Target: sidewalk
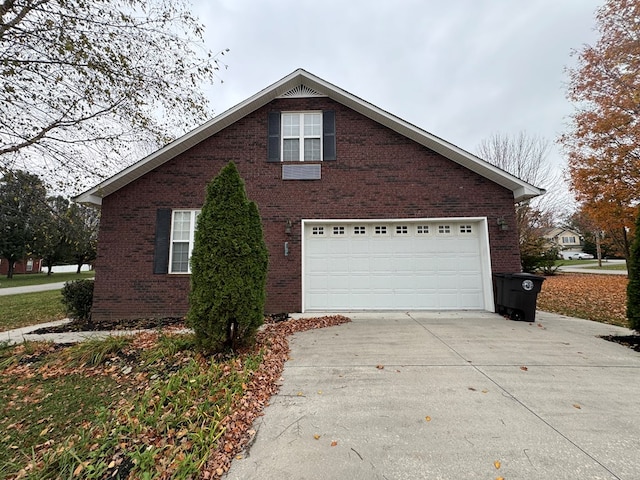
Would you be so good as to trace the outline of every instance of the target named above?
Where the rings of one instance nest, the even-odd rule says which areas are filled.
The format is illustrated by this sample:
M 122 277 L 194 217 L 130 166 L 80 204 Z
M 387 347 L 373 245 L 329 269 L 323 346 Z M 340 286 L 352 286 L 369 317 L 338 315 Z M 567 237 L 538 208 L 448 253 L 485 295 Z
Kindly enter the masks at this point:
M 63 288 L 66 282 L 55 282 L 57 283 L 52 283 L 33 285 L 29 286 L 15 287 L 4 288 L 0 289 L 0 296 L 20 294 L 31 293 L 54 290 L 58 290 Z

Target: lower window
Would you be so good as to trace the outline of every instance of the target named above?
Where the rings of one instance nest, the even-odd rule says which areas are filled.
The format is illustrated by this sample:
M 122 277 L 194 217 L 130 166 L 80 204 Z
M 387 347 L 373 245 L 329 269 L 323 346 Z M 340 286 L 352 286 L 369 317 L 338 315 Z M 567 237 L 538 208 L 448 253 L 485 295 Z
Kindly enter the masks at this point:
M 173 210 L 172 217 L 171 231 L 169 273 L 191 273 L 190 264 L 190 260 L 194 244 L 197 220 L 200 210 Z

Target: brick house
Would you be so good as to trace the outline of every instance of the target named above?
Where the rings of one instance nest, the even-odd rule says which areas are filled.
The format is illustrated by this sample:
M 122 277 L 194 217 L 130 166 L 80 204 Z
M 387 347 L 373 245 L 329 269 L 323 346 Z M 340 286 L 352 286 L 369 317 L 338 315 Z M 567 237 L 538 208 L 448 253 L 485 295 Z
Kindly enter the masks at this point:
M 16 261 L 14 262 L 13 273 L 16 274 L 23 274 L 40 273 L 42 269 L 42 259 L 30 257 L 27 257 L 22 260 Z M 7 275 L 9 267 L 9 261 L 5 258 L 0 258 L 0 275 Z
M 204 201 L 206 184 L 231 160 L 245 181 L 248 197 L 258 204 L 270 257 L 267 285 L 267 313 L 311 311 L 463 309 L 494 310 L 491 272 L 520 272 L 520 261 L 513 203 L 545 193 L 463 150 L 303 70 L 299 69 L 267 88 L 121 172 L 76 197 L 76 201 L 101 205 L 93 314 L 96 320 L 184 315 L 188 309 L 189 259 L 197 213 Z

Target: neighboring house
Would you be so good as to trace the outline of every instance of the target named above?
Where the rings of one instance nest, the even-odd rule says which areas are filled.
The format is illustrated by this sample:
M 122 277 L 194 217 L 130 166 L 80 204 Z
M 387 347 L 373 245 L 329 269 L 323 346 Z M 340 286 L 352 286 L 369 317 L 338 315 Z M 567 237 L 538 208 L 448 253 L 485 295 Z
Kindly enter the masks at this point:
M 93 309 L 94 320 L 140 317 L 182 316 L 188 311 L 189 259 L 197 215 L 204 201 L 206 184 L 230 161 L 234 161 L 246 184 L 247 196 L 258 204 L 269 254 L 266 313 L 313 311 L 452 309 L 494 310 L 491 272 L 520 272 L 520 261 L 514 203 L 545 192 L 451 144 L 303 70 L 298 70 L 163 148 L 78 196 L 75 200 L 102 205 Z
M 548 241 L 550 245 L 556 248 L 560 251 L 573 251 L 577 252 L 581 251 L 583 244 L 582 238 L 580 234 L 570 229 L 562 228 L 553 228 L 544 233 L 543 237 Z
M 42 260 L 38 258 L 28 257 L 22 260 L 14 262 L 14 267 L 13 274 L 37 273 L 41 273 L 42 264 Z M 8 260 L 4 258 L 0 258 L 0 275 L 7 275 L 8 273 L 9 264 Z

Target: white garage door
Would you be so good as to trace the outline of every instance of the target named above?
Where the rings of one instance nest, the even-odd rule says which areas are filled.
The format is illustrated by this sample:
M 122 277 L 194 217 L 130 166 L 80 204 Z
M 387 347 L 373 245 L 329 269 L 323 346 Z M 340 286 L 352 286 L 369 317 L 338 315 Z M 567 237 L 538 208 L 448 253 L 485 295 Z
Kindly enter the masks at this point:
M 440 219 L 416 221 L 304 221 L 303 258 L 303 272 L 304 310 L 329 311 L 343 310 L 464 309 L 492 309 L 491 279 L 486 219 Z

